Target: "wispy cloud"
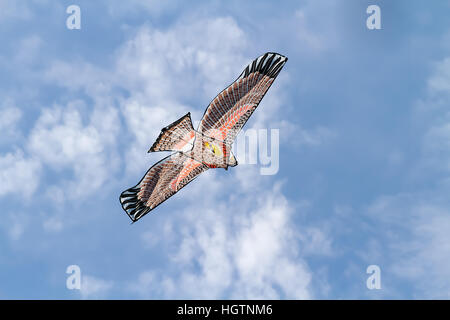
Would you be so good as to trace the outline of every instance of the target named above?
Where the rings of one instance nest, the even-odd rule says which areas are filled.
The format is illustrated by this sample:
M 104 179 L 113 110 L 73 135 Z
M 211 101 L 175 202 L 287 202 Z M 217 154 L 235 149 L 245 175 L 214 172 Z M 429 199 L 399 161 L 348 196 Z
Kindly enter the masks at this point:
M 448 299 L 450 291 L 450 257 L 450 217 L 448 197 L 449 187 L 448 181 L 450 146 L 448 142 L 450 139 L 449 118 L 441 113 L 436 113 L 436 108 L 442 108 L 441 104 L 443 100 L 450 102 L 450 88 L 445 84 L 450 75 L 447 58 L 436 65 L 427 82 L 430 93 L 420 101 L 420 114 L 426 127 L 421 142 L 421 153 L 414 166 L 421 171 L 412 173 L 411 181 L 422 181 L 427 177 L 433 176 L 437 178 L 428 187 L 422 188 L 418 191 L 407 191 L 391 195 L 379 196 L 369 207 L 367 211 L 372 227 L 371 233 L 374 237 L 370 245 L 376 245 L 384 253 L 374 259 L 384 265 L 384 269 L 389 269 L 391 274 L 388 280 L 395 281 L 395 277 L 407 281 L 410 288 L 410 298 L 440 298 Z M 374 255 L 369 255 L 368 260 L 373 259 Z M 397 291 L 396 296 L 403 294 Z M 441 172 L 436 176 L 435 171 Z
M 299 299 L 312 298 L 309 286 L 312 275 L 301 255 L 296 240 L 297 232 L 292 223 L 293 209 L 281 192 L 279 184 L 267 192 L 240 184 L 235 178 L 229 178 L 223 181 L 214 175 L 211 182 L 205 178 L 194 187 L 198 190 L 209 190 L 205 198 L 201 199 L 194 190 L 184 197 L 187 201 L 191 197 L 191 204 L 177 215 L 176 220 L 167 221 L 160 238 L 166 238 L 171 234 L 171 244 L 166 251 L 172 251 L 169 270 L 143 270 L 135 281 L 128 285 L 128 289 L 144 298 L 161 295 L 167 298 L 243 298 L 247 299 L 288 298 Z M 234 180 L 235 192 L 224 191 L 221 186 Z M 193 201 L 201 203 L 201 210 Z M 259 194 L 250 198 L 250 194 Z
M 101 299 L 106 297 L 110 291 L 114 287 L 114 283 L 111 281 L 104 280 L 100 278 L 88 275 L 82 275 L 80 294 L 83 299 Z
M 2 133 L 0 137 L 0 144 L 4 144 L 9 143 L 20 136 L 21 132 L 18 126 L 18 123 L 22 116 L 22 111 L 18 108 L 12 105 L 12 101 L 7 100 L 3 104 L 0 111 L 0 132 Z
M 117 111 L 113 108 L 96 107 L 91 113 L 89 123 L 84 126 L 80 112 L 80 102 L 69 103 L 65 108 L 55 106 L 54 108 L 44 109 L 29 137 L 28 148 L 33 156 L 38 159 L 50 169 L 58 171 L 64 169 L 73 170 L 74 179 L 68 179 L 67 185 L 61 185 L 66 189 L 65 196 L 69 198 L 79 198 L 93 193 L 104 184 L 114 170 L 118 160 L 114 160 L 115 150 L 107 150 L 113 148 L 119 127 Z
M 23 150 L 16 150 L 15 152 L 11 152 L 0 156 L 0 179 L 2 182 L 0 185 L 0 196 L 11 194 L 15 197 L 30 197 L 36 189 L 39 184 L 40 180 L 41 166 L 39 160 L 25 156 Z

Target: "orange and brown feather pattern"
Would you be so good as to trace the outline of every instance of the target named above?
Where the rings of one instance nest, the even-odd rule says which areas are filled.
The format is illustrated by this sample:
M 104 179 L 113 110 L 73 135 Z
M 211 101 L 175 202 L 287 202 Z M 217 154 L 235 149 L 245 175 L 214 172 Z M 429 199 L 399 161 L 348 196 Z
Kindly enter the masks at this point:
M 140 182 L 135 186 L 124 191 L 120 196 L 121 205 L 132 221 L 136 221 L 152 210 L 181 189 L 203 172 L 211 168 L 221 167 L 226 169 L 230 165 L 231 145 L 239 132 L 257 107 L 288 59 L 278 53 L 266 53 L 256 59 L 246 67 L 237 80 L 216 96 L 207 108 L 197 130 L 193 129 L 191 118 L 189 113 L 170 125 L 162 129 L 161 133 L 149 151 L 175 151 L 177 152 L 163 159 L 150 168 Z M 215 145 L 212 150 L 204 146 Z
M 188 113 L 178 120 L 163 129 L 158 137 L 155 142 L 150 149 L 149 152 L 162 151 L 181 151 L 180 147 L 182 147 L 183 143 L 189 142 L 194 136 L 194 127 L 193 129 L 190 113 Z
M 218 94 L 208 107 L 200 123 L 198 131 L 208 136 L 212 136 L 225 142 L 231 144 L 235 139 L 237 135 L 256 108 L 268 90 L 283 66 L 286 62 L 287 58 L 278 54 L 272 53 L 267 53 L 252 62 L 242 73 L 235 82 Z
M 121 205 L 133 221 L 136 221 L 181 189 L 200 174 L 208 169 L 209 167 L 189 157 L 189 153 L 185 154 L 180 152 L 177 152 L 165 158 L 150 168 L 140 182 L 135 187 L 128 189 L 121 194 Z

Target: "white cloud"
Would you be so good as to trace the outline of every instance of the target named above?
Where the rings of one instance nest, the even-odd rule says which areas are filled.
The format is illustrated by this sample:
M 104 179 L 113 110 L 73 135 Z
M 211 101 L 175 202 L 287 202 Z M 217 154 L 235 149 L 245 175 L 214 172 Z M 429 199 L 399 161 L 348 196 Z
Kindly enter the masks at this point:
M 435 65 L 435 70 L 432 76 L 428 80 L 428 87 L 431 93 L 443 93 L 450 94 L 450 57 L 448 57 L 436 64 Z
M 243 57 L 242 52 L 246 46 L 244 34 L 233 19 L 228 18 L 203 19 L 195 21 L 181 21 L 168 30 L 163 31 L 146 27 L 139 29 L 135 37 L 126 43 L 119 52 L 117 67 L 119 79 L 125 88 L 131 88 L 135 95 L 163 102 L 183 99 L 203 97 L 209 99 L 204 106 L 221 90 L 239 75 L 248 60 Z M 236 71 L 232 66 L 237 65 L 243 68 Z M 202 33 L 202 37 L 197 36 Z
M 168 298 L 220 298 L 229 297 L 239 299 L 251 299 L 286 298 L 301 299 L 312 298 L 309 286 L 312 276 L 299 252 L 297 233 L 291 220 L 294 212 L 280 190 L 280 186 L 276 185 L 272 190 L 264 192 L 260 189 L 248 189 L 239 183 L 235 177 L 228 177 L 226 181 L 218 181 L 216 174 L 211 174 L 191 188 L 183 197 L 184 202 L 190 198 L 194 201 L 173 219 L 166 222 L 161 239 L 166 239 L 170 236 L 172 242 L 165 251 L 174 253 L 170 259 L 171 269 L 162 271 L 154 270 L 143 271 L 135 282 L 129 285 L 128 289 L 144 297 L 162 296 Z M 208 190 L 206 198 L 198 198 L 198 194 L 205 193 L 200 190 Z M 234 187 L 226 188 L 231 183 Z
M 99 100 L 105 100 L 107 96 L 112 94 L 113 87 L 114 70 L 105 70 L 81 60 L 67 62 L 58 60 L 52 62 L 43 74 L 43 79 L 49 84 L 63 87 L 72 92 L 83 91 L 96 102 L 99 103 Z
M 12 153 L 8 153 L 4 155 L 0 155 L 0 196 L 3 196 L 7 194 L 11 194 L 18 198 L 29 197 L 34 193 L 39 183 L 41 168 L 40 163 L 34 158 L 26 157 L 22 150 L 17 150 Z
M 450 151 L 450 117 L 446 108 L 449 102 L 450 84 L 450 59 L 448 57 L 436 65 L 428 81 L 429 94 L 419 102 L 419 108 L 415 110 L 423 128 L 423 135 L 420 156 L 416 159 L 413 172 L 408 178 L 414 181 L 425 179 L 427 184 L 418 190 L 377 197 L 367 210 L 370 220 L 373 237 L 368 243 L 366 252 L 362 256 L 368 261 L 379 261 L 383 270 L 389 270 L 391 282 L 399 279 L 406 280 L 413 298 L 437 298 L 446 299 L 450 298 L 450 204 L 448 200 L 449 189 Z M 405 294 L 397 292 L 391 288 L 395 294 Z
M 395 196 L 381 197 L 369 208 L 368 212 L 374 221 L 382 221 L 375 226 L 382 237 L 376 245 L 383 250 L 382 261 L 384 270 L 388 270 L 398 278 L 407 280 L 413 289 L 411 293 L 415 298 L 450 298 L 450 233 L 450 215 L 448 203 L 428 194 L 400 194 Z
M 105 280 L 99 278 L 87 275 L 83 275 L 81 279 L 81 285 L 80 292 L 82 299 L 101 299 L 106 297 L 110 291 L 114 286 L 114 282 Z
M 64 108 L 57 106 L 43 110 L 29 137 L 28 148 L 32 154 L 50 168 L 56 171 L 66 169 L 73 170 L 74 177 L 63 185 L 66 189 L 66 196 L 73 198 L 85 196 L 103 186 L 117 166 L 117 162 L 114 145 L 119 128 L 118 114 L 114 108 L 97 106 L 89 115 L 88 123 L 84 124 L 80 110 L 84 107 L 83 103 L 75 102 L 69 104 Z
M 21 134 L 17 126 L 17 125 L 22 116 L 22 113 L 20 109 L 16 107 L 11 105 L 11 101 L 7 102 L 3 104 L 0 110 L 0 130 L 1 134 L 0 138 L 0 142 L 9 142 L 13 139 L 18 137 Z

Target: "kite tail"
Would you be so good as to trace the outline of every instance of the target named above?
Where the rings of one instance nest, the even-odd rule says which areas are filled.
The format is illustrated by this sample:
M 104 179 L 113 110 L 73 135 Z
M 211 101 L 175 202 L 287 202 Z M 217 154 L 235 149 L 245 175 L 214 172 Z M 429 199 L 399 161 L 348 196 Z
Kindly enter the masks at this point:
M 195 136 L 195 132 L 192 123 L 190 112 L 171 124 L 164 128 L 162 130 L 160 134 L 148 152 L 163 151 L 188 151 L 192 149 Z
M 140 186 L 135 186 L 137 187 L 130 188 L 121 193 L 120 198 L 120 202 L 122 207 L 133 222 L 137 221 L 141 217 L 150 211 L 151 209 L 145 205 L 145 203 L 139 199 L 137 195 L 140 191 Z

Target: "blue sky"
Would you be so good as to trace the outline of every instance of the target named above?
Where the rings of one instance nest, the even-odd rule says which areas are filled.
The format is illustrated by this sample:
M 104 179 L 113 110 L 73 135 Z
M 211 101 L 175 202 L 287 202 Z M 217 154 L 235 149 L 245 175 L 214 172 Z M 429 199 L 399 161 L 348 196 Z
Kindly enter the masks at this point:
M 191 298 L 389 299 L 450 298 L 450 110 L 450 38 L 449 1 L 286 1 L 281 4 L 268 1 L 185 2 L 179 1 L 22 1 L 0 0 L 0 207 L 0 299 Z M 166 154 L 146 154 L 161 129 L 191 110 L 194 122 L 199 120 L 210 100 L 239 75 L 245 65 L 265 51 L 277 51 L 290 59 L 245 128 L 279 130 L 279 171 L 274 175 L 260 175 L 260 165 L 242 164 L 228 170 L 210 170 L 133 226 L 117 202 L 120 192 L 136 183 L 150 166 Z M 373 4 L 380 5 L 382 30 L 366 29 L 366 8 Z M 82 275 L 81 290 L 66 289 L 66 267 L 78 264 Z M 66 29 L 67 7 L 73 3 L 81 7 L 81 30 Z M 369 290 L 366 286 L 368 265 L 379 265 L 381 272 L 381 290 Z

